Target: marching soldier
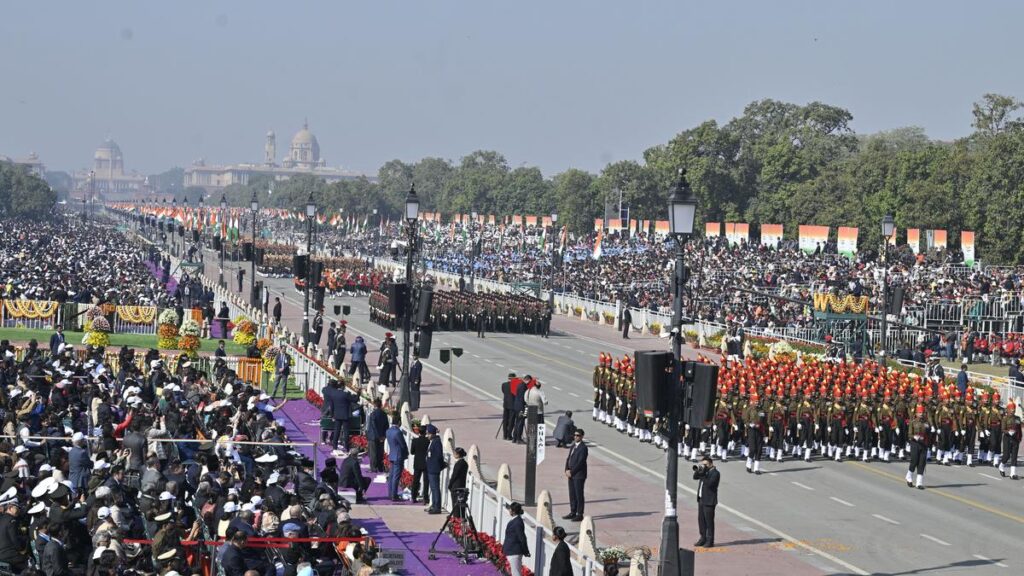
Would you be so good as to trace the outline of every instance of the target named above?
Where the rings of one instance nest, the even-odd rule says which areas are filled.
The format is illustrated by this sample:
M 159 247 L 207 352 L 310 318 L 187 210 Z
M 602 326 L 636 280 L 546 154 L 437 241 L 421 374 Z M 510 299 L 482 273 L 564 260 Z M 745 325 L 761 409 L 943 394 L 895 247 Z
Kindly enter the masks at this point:
M 761 474 L 760 468 L 761 454 L 763 447 L 763 432 L 766 414 L 759 402 L 759 398 L 756 389 L 751 392 L 749 402 L 744 411 L 744 421 L 746 425 L 747 448 L 748 452 L 746 464 L 747 473 Z
M 1002 421 L 1003 436 L 1002 441 L 1002 457 L 999 466 L 999 470 L 1002 477 L 1006 476 L 1005 468 L 1008 466 L 1010 471 L 1010 475 L 1013 480 L 1018 480 L 1016 468 L 1016 463 L 1018 458 L 1021 432 L 1021 419 L 1016 416 L 1016 405 L 1012 402 L 1008 402 L 1005 414 Z
M 918 404 L 915 410 L 916 416 L 909 426 L 910 442 L 910 462 L 908 471 L 906 475 L 906 480 L 908 487 L 915 487 L 915 473 L 916 475 L 916 488 L 924 490 L 923 482 L 928 452 L 928 437 L 931 427 L 928 422 L 925 412 L 925 408 L 922 404 Z
M 828 449 L 828 454 L 830 458 L 834 457 L 836 462 L 841 462 L 843 449 L 845 440 L 844 435 L 844 430 L 846 423 L 845 407 L 842 398 L 841 392 L 838 388 L 833 391 L 833 399 L 828 408 L 828 424 L 827 429 L 829 446 Z
M 592 418 L 596 421 L 599 420 L 601 401 L 603 394 L 603 382 L 605 377 L 606 367 L 606 354 L 602 351 L 599 356 L 599 363 L 594 369 L 592 380 L 594 391 L 594 398 Z
M 869 461 L 871 444 L 870 439 L 870 431 L 873 426 L 872 421 L 872 410 L 870 406 L 870 402 L 866 389 L 861 394 L 861 399 L 854 410 L 854 436 L 856 443 L 854 457 L 861 457 L 864 462 Z
M 716 434 L 716 444 L 714 450 L 721 461 L 723 462 L 727 461 L 729 439 L 733 424 L 733 407 L 729 395 L 729 390 L 727 385 L 723 385 L 716 404 L 713 430 Z
M 769 410 L 769 460 L 774 459 L 778 462 L 782 461 L 784 449 L 784 436 L 786 428 L 786 419 L 787 411 L 783 399 L 783 390 L 779 388 L 776 399 L 771 404 Z M 770 397 L 770 392 L 766 391 L 766 396 Z
M 814 434 L 817 423 L 817 410 L 812 400 L 813 388 L 808 388 L 801 399 L 796 405 L 797 429 L 797 437 L 795 454 L 798 458 L 802 456 L 805 462 L 810 462 L 815 439 Z
M 890 404 L 891 395 L 889 390 L 887 389 L 884 394 L 882 402 L 877 411 L 876 430 L 878 437 L 878 447 L 880 451 L 880 459 L 885 462 L 890 462 L 890 456 L 894 446 L 895 431 L 898 430 L 894 411 Z
M 936 412 L 935 422 L 938 428 L 937 457 L 937 461 L 941 461 L 943 465 L 949 466 L 954 442 L 954 436 L 957 432 L 956 421 L 956 416 L 953 410 L 949 404 L 949 396 L 944 390 L 940 392 L 941 403 Z
M 988 441 L 988 446 L 991 456 L 992 465 L 999 467 L 1001 462 L 1001 447 L 1003 416 L 1002 409 L 999 403 L 999 394 L 995 391 L 990 398 L 990 404 L 987 416 L 986 428 L 986 434 Z
M 973 395 L 973 388 L 968 388 L 965 396 L 965 400 L 959 412 L 958 418 L 960 434 L 959 439 L 959 449 L 961 453 L 966 454 L 966 464 L 970 467 L 974 467 L 973 456 L 973 452 L 977 430 L 978 417 L 976 400 Z

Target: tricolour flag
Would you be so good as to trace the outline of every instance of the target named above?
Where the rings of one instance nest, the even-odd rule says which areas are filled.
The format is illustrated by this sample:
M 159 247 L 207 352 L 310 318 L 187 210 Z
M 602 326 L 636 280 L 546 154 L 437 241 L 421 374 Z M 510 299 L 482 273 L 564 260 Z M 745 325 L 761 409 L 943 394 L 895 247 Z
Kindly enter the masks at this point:
M 602 252 L 602 247 L 601 247 L 603 236 L 603 231 L 598 231 L 593 250 L 593 259 L 600 259 Z

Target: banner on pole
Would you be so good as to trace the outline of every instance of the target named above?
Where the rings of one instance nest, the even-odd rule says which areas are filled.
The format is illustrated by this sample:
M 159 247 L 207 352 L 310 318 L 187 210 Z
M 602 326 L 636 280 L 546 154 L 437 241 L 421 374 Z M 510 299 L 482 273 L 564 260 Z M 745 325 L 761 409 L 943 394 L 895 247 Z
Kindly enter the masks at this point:
M 781 239 L 782 241 L 784 228 L 783 225 L 775 224 L 763 224 L 761 227 L 761 244 L 763 245 L 776 246 Z
M 945 250 L 947 247 L 947 230 L 932 230 L 932 246 L 937 249 Z
M 597 217 L 594 221 L 594 230 L 595 232 L 603 230 L 604 225 L 603 224 L 603 219 Z
M 975 233 L 972 231 L 961 231 L 961 250 L 963 254 L 965 266 L 973 267 L 975 262 Z
M 737 245 L 743 242 L 749 242 L 749 224 L 745 223 L 725 223 L 725 234 L 730 245 Z
M 838 253 L 852 259 L 854 258 L 857 251 L 858 228 L 854 227 L 838 227 L 837 248 Z
M 655 233 L 658 235 L 669 235 L 670 231 L 669 221 L 665 220 L 656 220 L 655 223 Z
M 914 254 L 918 254 L 920 251 L 920 229 L 914 228 L 909 228 L 907 231 L 907 243 L 911 249 Z
M 717 222 L 706 222 L 705 227 L 705 231 L 706 237 L 717 237 L 721 235 L 721 224 Z
M 800 225 L 798 231 L 798 238 L 799 248 L 804 251 L 810 253 L 814 252 L 819 247 L 824 250 L 831 229 L 827 226 L 807 225 Z

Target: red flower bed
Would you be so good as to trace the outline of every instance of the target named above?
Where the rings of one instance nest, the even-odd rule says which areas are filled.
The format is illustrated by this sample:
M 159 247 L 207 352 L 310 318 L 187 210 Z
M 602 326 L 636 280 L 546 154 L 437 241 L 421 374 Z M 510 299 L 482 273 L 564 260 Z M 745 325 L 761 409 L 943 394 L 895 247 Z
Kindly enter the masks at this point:
M 368 441 L 365 435 L 358 435 L 350 438 L 349 446 L 365 451 L 368 447 Z
M 409 471 L 403 468 L 400 475 L 399 484 L 400 488 L 410 488 L 413 483 L 413 476 Z M 385 458 L 384 463 L 385 471 L 390 472 L 392 464 L 389 459 Z M 365 443 L 365 436 L 364 441 Z
M 305 398 L 309 403 L 317 407 L 317 408 L 321 408 L 323 404 L 323 399 L 314 389 L 309 389 L 306 393 Z

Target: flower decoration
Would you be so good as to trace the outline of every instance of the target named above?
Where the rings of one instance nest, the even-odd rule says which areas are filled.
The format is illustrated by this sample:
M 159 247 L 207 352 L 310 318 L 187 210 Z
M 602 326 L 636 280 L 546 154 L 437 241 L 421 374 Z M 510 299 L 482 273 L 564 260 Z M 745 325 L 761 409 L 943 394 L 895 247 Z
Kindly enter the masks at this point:
M 158 324 L 172 324 L 176 326 L 178 325 L 179 318 L 177 314 L 174 309 L 169 308 L 161 312 L 158 319 Z
M 250 320 L 243 317 L 238 317 L 235 322 L 235 330 L 233 338 L 234 342 L 243 346 L 248 346 L 256 341 L 256 336 L 257 326 Z

